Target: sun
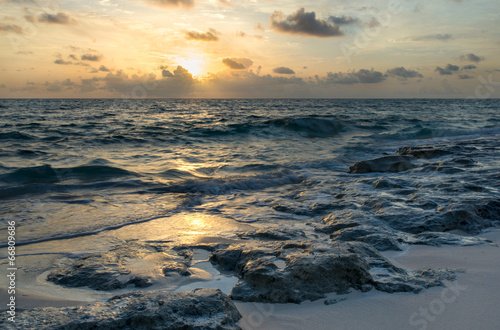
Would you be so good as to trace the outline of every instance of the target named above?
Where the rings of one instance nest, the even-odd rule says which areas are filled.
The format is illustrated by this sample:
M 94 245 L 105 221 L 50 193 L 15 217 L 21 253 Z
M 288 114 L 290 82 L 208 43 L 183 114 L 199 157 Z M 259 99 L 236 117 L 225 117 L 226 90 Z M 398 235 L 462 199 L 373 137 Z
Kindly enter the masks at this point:
M 195 57 L 189 57 L 181 58 L 178 60 L 178 64 L 186 69 L 194 76 L 198 76 L 204 74 L 205 62 L 202 57 L 197 56 Z

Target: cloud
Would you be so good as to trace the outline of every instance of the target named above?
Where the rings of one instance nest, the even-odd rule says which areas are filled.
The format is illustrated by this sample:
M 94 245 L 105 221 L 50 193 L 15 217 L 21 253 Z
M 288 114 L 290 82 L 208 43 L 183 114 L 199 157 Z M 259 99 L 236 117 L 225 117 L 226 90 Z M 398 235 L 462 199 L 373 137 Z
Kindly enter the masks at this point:
M 459 77 L 459 79 L 471 79 L 475 77 L 465 74 L 461 74 L 457 77 Z
M 78 51 L 83 52 L 97 52 L 97 50 L 90 48 L 85 49 L 83 48 L 71 45 L 70 45 L 67 47 L 73 51 L 78 52 Z
M 44 86 L 45 86 L 46 91 L 51 92 L 60 92 L 64 90 L 73 90 L 77 85 L 77 84 L 69 79 L 66 79 L 62 81 L 62 82 L 58 80 L 51 82 L 45 82 Z
M 101 78 L 93 77 L 94 78 L 86 79 L 81 79 L 80 91 L 83 92 L 91 92 L 99 89 L 100 88 L 99 84 L 101 80 Z
M 485 59 L 483 58 L 485 57 L 480 57 L 472 53 L 468 53 L 468 54 L 462 55 L 458 58 L 461 60 L 464 61 L 476 62 L 477 63 Z
M 14 92 L 32 92 L 38 90 L 38 88 L 34 82 L 27 81 L 25 86 L 20 88 L 10 88 L 9 91 Z
M 371 28 L 373 28 L 381 26 L 381 24 L 377 18 L 373 17 L 372 17 L 369 19 L 371 20 L 366 23 L 365 22 L 366 27 Z
M 394 77 L 396 78 L 405 80 L 409 78 L 423 78 L 423 75 L 416 71 L 412 70 L 407 70 L 406 68 L 402 67 L 398 67 L 391 69 L 387 70 L 385 75 L 388 77 Z
M 21 26 L 8 24 L 0 23 L 0 32 L 10 32 L 18 34 L 23 34 L 23 29 Z
M 273 69 L 273 72 L 279 74 L 295 74 L 295 71 L 287 67 L 277 67 Z
M 323 83 L 346 84 L 354 84 L 361 83 L 365 84 L 370 83 L 379 83 L 385 80 L 385 78 L 382 72 L 371 70 L 361 69 L 356 72 L 342 73 L 343 72 L 335 73 L 328 72 L 326 78 L 322 80 Z
M 425 6 L 423 4 L 417 3 L 414 8 L 413 11 L 413 12 L 417 13 L 421 13 L 425 10 Z
M 49 23 L 54 24 L 64 24 L 62 25 L 70 24 L 74 23 L 74 20 L 70 18 L 67 14 L 61 12 L 54 15 L 54 14 L 43 13 L 38 16 L 38 21 L 41 22 Z
M 31 23 L 35 23 L 35 16 L 33 15 L 27 15 L 23 16 L 25 19 L 27 21 Z
M 463 70 L 470 70 L 475 69 L 478 67 L 474 65 L 467 65 L 465 66 L 464 66 L 460 69 Z
M 55 64 L 66 65 L 74 64 L 70 61 L 63 61 L 65 60 L 58 58 L 60 59 L 56 59 L 54 62 Z
M 432 34 L 430 35 L 421 36 L 417 37 L 414 37 L 410 40 L 417 41 L 428 41 L 432 40 L 443 41 L 447 41 L 453 39 L 453 35 L 451 34 Z
M 264 38 L 260 35 L 250 35 L 245 32 L 241 31 L 237 31 L 236 34 L 237 37 L 245 38 L 246 37 L 252 37 L 256 39 L 262 39 Z
M 211 74 L 204 82 L 203 86 L 200 86 L 203 92 L 208 92 L 208 96 L 232 98 L 250 98 L 255 97 L 262 98 L 285 97 L 308 97 L 312 96 L 310 88 L 314 86 L 306 82 L 301 78 L 295 76 L 291 77 L 272 76 L 268 74 L 262 76 L 250 70 L 248 71 L 230 71 L 220 72 L 216 74 Z
M 234 2 L 230 0 L 217 0 L 217 1 L 220 5 L 228 7 L 232 7 L 234 6 Z
M 7 0 L 6 2 L 14 4 L 23 5 L 34 5 L 38 3 L 34 0 Z
M 99 61 L 101 60 L 103 56 L 99 54 L 93 54 L 87 53 L 81 56 L 81 60 L 88 61 Z
M 69 79 L 67 79 L 61 82 L 63 83 L 60 83 L 64 86 L 68 87 L 70 89 L 71 89 L 70 87 L 72 87 L 76 85 L 77 84 L 73 82 Z
M 119 69 L 115 74 L 109 73 L 106 77 L 100 78 L 94 78 L 98 80 L 85 83 L 95 89 L 101 88 L 112 92 L 116 92 L 128 97 L 187 97 L 191 96 L 195 86 L 198 82 L 184 67 L 178 66 L 170 76 L 157 79 L 154 74 L 135 75 L 129 76 Z M 99 81 L 102 86 L 98 85 Z
M 48 82 L 47 81 L 44 85 L 46 86 L 46 91 L 51 92 L 58 92 L 62 91 L 62 89 L 59 82 L 58 81 L 50 83 Z
M 261 31 L 265 31 L 265 29 L 261 23 L 258 22 L 254 24 L 254 29 Z
M 449 63 L 446 67 L 447 70 L 453 71 L 457 71 L 459 70 L 459 66 L 450 64 Z
M 225 65 L 231 69 L 236 70 L 242 70 L 246 69 L 252 65 L 253 61 L 249 59 L 242 58 L 238 59 L 234 58 L 224 58 L 222 61 L 224 65 Z
M 168 70 L 164 70 L 166 69 L 162 70 L 162 77 L 167 78 L 174 77 L 174 74 L 172 73 Z
M 459 66 L 448 64 L 444 69 L 438 66 L 434 71 L 439 73 L 441 75 L 452 75 L 454 71 L 455 72 L 460 70 Z
M 107 66 L 101 65 L 98 70 L 104 72 L 110 72 L 110 70 L 106 67 Z
M 194 5 L 194 0 L 146 0 L 147 2 L 148 3 L 156 6 L 165 7 L 177 7 L 192 8 Z
M 354 18 L 350 16 L 344 16 L 346 15 L 341 16 L 330 16 L 327 20 L 337 25 L 346 25 L 359 24 L 360 22 L 361 21 L 357 18 Z
M 239 70 L 246 69 L 246 67 L 242 64 L 235 61 L 229 58 L 224 58 L 222 61 L 223 63 L 231 69 Z
M 90 67 L 90 64 L 82 62 L 75 62 L 74 65 L 83 66 Z
M 209 31 L 205 33 L 201 33 L 196 31 L 187 31 L 185 34 L 185 38 L 189 40 L 196 40 L 203 41 L 207 42 L 218 41 L 219 39 L 217 35 L 220 33 L 215 30 L 216 29 L 209 29 Z
M 340 28 L 338 22 L 345 24 L 351 24 L 354 19 L 345 17 L 331 17 L 327 20 L 316 19 L 316 15 L 315 12 L 305 12 L 305 8 L 301 8 L 287 17 L 280 11 L 275 11 L 270 18 L 271 27 L 277 32 L 318 37 L 332 37 L 343 36 L 344 32 Z

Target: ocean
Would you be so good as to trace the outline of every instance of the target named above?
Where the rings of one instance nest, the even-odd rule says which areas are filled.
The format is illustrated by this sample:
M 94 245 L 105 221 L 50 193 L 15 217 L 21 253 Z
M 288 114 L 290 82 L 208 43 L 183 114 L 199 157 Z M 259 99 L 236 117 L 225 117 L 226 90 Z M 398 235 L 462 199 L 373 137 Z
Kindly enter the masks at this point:
M 233 240 L 240 232 L 232 228 L 280 228 L 301 230 L 308 239 L 322 239 L 324 220 L 334 218 L 349 228 L 353 222 L 365 229 L 365 236 L 333 234 L 333 240 L 370 242 L 370 229 L 389 236 L 397 246 L 424 240 L 422 234 L 438 232 L 469 236 L 498 224 L 500 188 L 500 100 L 425 99 L 107 99 L 2 99 L 0 103 L 0 239 L 3 257 L 7 256 L 6 243 L 8 220 L 16 222 L 16 244 L 24 254 L 62 253 L 77 255 L 93 252 L 105 252 L 131 239 L 148 242 L 162 240 L 182 244 L 200 235 Z M 410 168 L 360 172 L 349 170 L 356 162 L 398 155 L 409 157 Z M 443 242 L 443 237 L 427 235 L 425 242 L 436 245 Z M 412 150 L 434 150 L 432 154 L 412 153 Z M 160 218 L 163 226 L 151 226 Z

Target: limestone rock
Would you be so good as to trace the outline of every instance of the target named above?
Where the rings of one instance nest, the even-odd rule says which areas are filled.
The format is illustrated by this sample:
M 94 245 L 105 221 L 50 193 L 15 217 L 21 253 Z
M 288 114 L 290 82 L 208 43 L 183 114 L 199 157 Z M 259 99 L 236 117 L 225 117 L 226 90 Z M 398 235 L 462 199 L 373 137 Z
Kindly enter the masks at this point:
M 134 330 L 159 329 L 241 329 L 237 324 L 241 316 L 231 300 L 218 289 L 199 289 L 191 292 L 178 293 L 156 292 L 150 292 L 146 293 L 138 292 L 116 296 L 103 303 L 99 303 L 78 307 L 54 308 L 38 308 L 30 310 L 18 311 L 15 323 L 8 321 L 6 312 L 0 316 L 0 326 L 4 329 L 112 329 Z

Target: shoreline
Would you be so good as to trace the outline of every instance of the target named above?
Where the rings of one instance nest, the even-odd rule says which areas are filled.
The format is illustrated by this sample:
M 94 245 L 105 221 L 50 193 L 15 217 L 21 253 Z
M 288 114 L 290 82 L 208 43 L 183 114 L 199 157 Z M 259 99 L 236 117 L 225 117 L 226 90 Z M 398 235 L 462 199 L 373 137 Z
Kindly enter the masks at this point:
M 458 270 L 456 281 L 447 282 L 447 287 L 432 287 L 417 294 L 411 293 L 389 293 L 373 290 L 364 293 L 353 290 L 349 294 L 339 295 L 334 293 L 328 294 L 326 299 L 320 299 L 312 302 L 308 301 L 298 304 L 280 304 L 248 303 L 233 301 L 243 317 L 239 325 L 244 329 L 329 329 L 333 328 L 352 329 L 386 329 L 390 328 L 421 329 L 440 329 L 444 328 L 463 329 L 497 329 L 495 302 L 500 294 L 500 284 L 497 280 L 500 275 L 500 228 L 494 228 L 476 236 L 491 240 L 497 246 L 490 244 L 471 246 L 443 246 L 439 247 L 411 245 L 400 252 L 388 252 L 382 253 L 395 265 L 411 270 L 426 268 L 452 268 Z M 59 307 L 82 306 L 92 301 L 73 300 L 66 297 L 58 297 L 33 290 L 17 290 L 17 306 L 19 310 L 41 307 Z M 0 299 L 5 302 L 8 297 L 5 288 L 0 286 Z
M 411 293 L 388 293 L 372 290 L 365 293 L 356 291 L 346 295 L 329 294 L 327 298 L 312 302 L 308 301 L 301 304 L 269 304 L 234 302 L 243 317 L 240 324 L 244 330 L 259 329 L 425 329 L 498 329 L 498 317 L 497 304 L 500 291 L 500 228 L 495 228 L 476 236 L 490 239 L 494 244 L 461 247 L 453 246 L 432 247 L 411 245 L 405 251 L 385 253 L 395 265 L 411 270 L 423 268 L 453 268 L 461 271 L 457 275 L 457 280 L 447 283 L 447 287 L 432 287 L 417 294 Z M 333 301 L 329 306 L 324 301 Z

